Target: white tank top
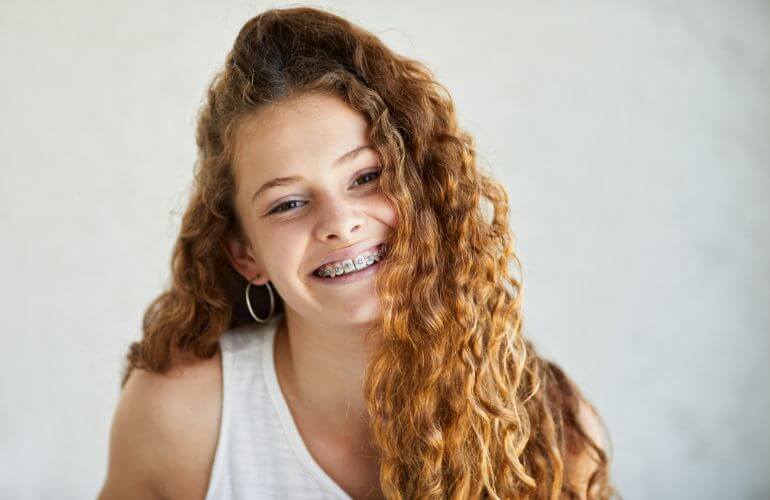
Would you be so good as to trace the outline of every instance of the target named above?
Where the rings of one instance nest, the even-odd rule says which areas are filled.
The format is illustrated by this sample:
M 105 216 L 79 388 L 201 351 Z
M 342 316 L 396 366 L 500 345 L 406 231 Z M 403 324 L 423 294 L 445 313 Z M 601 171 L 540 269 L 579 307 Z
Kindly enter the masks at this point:
M 274 364 L 274 337 L 284 313 L 278 313 L 267 323 L 252 323 L 228 330 L 220 338 L 223 395 L 222 414 L 217 445 L 206 500 L 267 499 L 337 499 L 351 500 L 350 496 L 323 470 L 310 453 L 300 435 L 279 385 Z

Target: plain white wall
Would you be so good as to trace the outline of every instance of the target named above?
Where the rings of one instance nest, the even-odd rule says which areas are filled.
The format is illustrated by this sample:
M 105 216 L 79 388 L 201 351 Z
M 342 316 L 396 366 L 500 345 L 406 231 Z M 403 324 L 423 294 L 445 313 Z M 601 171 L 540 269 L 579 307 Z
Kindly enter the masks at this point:
M 322 4 L 375 32 L 394 49 L 426 62 L 454 96 L 462 124 L 476 136 L 481 164 L 502 179 L 510 194 L 512 225 L 524 271 L 525 332 L 572 376 L 603 414 L 614 442 L 613 477 L 626 499 L 766 499 L 770 494 L 769 373 L 770 301 L 770 5 L 763 1 L 639 1 L 631 2 L 334 2 Z M 141 314 L 168 280 L 170 252 L 188 192 L 194 158 L 194 117 L 208 84 L 245 20 L 266 8 L 285 4 L 254 2 L 51 2 L 6 0 L 0 4 L 0 230 L 0 288 L 2 349 L 0 355 L 0 498 L 94 498 L 105 476 L 110 421 L 118 397 L 119 373 L 128 344 L 140 337 Z

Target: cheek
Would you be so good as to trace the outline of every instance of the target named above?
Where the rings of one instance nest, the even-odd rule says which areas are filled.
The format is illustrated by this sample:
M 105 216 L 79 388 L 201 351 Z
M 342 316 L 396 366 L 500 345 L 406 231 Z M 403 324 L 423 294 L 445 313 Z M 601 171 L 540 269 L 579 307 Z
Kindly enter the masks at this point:
M 302 247 L 302 238 L 298 231 L 289 231 L 284 229 L 271 231 L 263 229 L 260 233 L 260 252 L 264 257 L 266 266 L 270 275 L 277 277 L 290 273 L 292 269 L 296 269 L 301 263 L 301 256 L 300 251 Z
M 275 243 L 271 250 L 269 266 L 270 274 L 274 281 L 284 283 L 294 283 L 298 278 L 303 279 L 301 275 L 305 268 L 306 263 L 303 259 L 302 253 L 298 251 L 299 247 L 295 245 L 289 244 L 279 246 L 279 243 Z
M 378 218 L 386 225 L 391 228 L 395 228 L 398 222 L 397 219 L 397 213 L 395 209 L 388 201 L 384 196 L 381 196 L 379 201 L 378 212 Z

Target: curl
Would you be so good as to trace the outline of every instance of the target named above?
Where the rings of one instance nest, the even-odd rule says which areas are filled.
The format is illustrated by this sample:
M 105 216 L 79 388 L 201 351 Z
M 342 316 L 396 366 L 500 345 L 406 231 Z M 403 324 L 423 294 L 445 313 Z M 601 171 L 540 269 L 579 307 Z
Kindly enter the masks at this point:
M 230 266 L 222 243 L 229 237 L 244 237 L 233 203 L 236 182 L 233 166 L 234 139 L 241 124 L 260 109 L 309 91 L 336 94 L 369 119 L 369 140 L 382 159 L 381 189 L 396 210 L 398 224 L 388 245 L 390 254 L 375 281 L 383 315 L 368 334 L 378 337 L 378 346 L 366 371 L 364 389 L 370 420 L 371 441 L 381 455 L 380 484 L 387 498 L 516 498 L 539 499 L 574 498 L 609 498 L 615 493 L 609 482 L 608 456 L 587 432 L 578 415 L 583 395 L 557 366 L 541 358 L 532 344 L 523 337 L 521 311 L 523 278 L 509 225 L 508 197 L 503 186 L 478 168 L 473 138 L 458 126 L 452 97 L 423 63 L 394 54 L 374 35 L 336 15 L 312 8 L 271 9 L 249 20 L 240 31 L 221 71 L 214 77 L 197 118 L 198 159 L 194 170 L 194 187 L 171 258 L 171 285 L 148 306 L 143 323 L 143 338 L 130 346 L 123 383 L 135 367 L 163 373 L 183 357 L 204 358 L 214 355 L 220 334 L 248 319 L 239 296 L 246 282 Z M 573 458 L 590 449 L 598 464 L 589 485 L 572 485 L 568 480 Z

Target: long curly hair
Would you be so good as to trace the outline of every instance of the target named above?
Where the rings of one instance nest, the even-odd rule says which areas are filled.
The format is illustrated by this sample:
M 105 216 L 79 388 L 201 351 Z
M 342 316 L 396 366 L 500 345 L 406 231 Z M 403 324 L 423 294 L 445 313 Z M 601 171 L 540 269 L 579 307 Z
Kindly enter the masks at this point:
M 240 31 L 221 71 L 214 76 L 197 119 L 198 158 L 195 165 L 193 187 L 173 251 L 171 285 L 147 307 L 143 321 L 143 338 L 130 346 L 121 386 L 134 368 L 162 373 L 171 369 L 177 354 L 208 359 L 216 353 L 222 332 L 250 320 L 242 296 L 246 281 L 233 268 L 226 255 L 224 240 L 245 234 L 234 206 L 235 180 L 233 169 L 234 142 L 240 125 L 261 108 L 309 91 L 334 93 L 369 118 L 369 140 L 382 160 L 380 187 L 396 211 L 398 223 L 388 243 L 388 258 L 375 279 L 382 314 L 369 333 L 381 339 L 365 373 L 364 394 L 370 418 L 370 439 L 381 455 L 380 485 L 387 498 L 609 498 L 617 494 L 609 483 L 608 454 L 592 439 L 579 418 L 580 400 L 597 413 L 558 366 L 538 356 L 534 346 L 522 336 L 521 298 L 524 285 L 508 222 L 508 197 L 503 187 L 478 168 L 473 138 L 458 126 L 452 97 L 423 63 L 393 53 L 373 34 L 333 13 L 306 7 L 267 10 L 248 21 Z M 598 465 L 581 492 L 568 481 L 572 457 L 589 450 Z M 508 268 L 516 263 L 518 279 Z

